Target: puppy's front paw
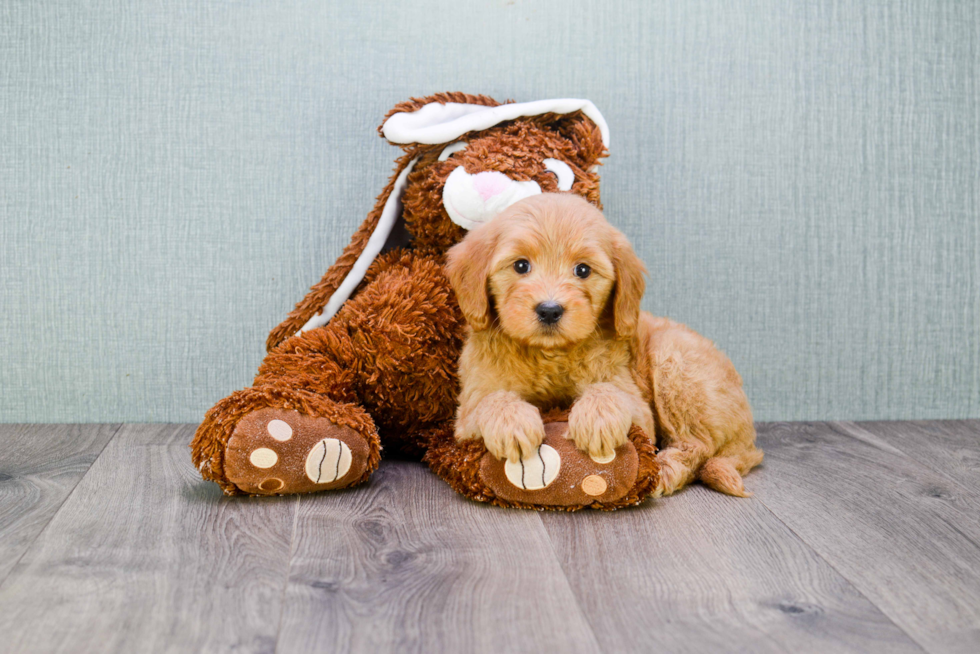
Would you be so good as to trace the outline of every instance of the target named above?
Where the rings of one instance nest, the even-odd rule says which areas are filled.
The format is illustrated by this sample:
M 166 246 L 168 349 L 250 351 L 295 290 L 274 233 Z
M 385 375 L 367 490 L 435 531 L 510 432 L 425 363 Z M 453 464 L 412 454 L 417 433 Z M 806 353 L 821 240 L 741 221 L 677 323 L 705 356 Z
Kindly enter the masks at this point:
M 527 403 L 511 405 L 506 412 L 487 412 L 482 416 L 480 428 L 486 448 L 494 457 L 516 462 L 534 455 L 543 441 L 545 434 L 543 421 L 537 408 Z
M 614 456 L 615 450 L 627 442 L 629 430 L 632 424 L 632 415 L 630 409 L 622 399 L 618 393 L 591 389 L 580 397 L 570 411 L 567 438 L 571 439 L 579 450 L 586 452 L 595 459 L 606 459 Z

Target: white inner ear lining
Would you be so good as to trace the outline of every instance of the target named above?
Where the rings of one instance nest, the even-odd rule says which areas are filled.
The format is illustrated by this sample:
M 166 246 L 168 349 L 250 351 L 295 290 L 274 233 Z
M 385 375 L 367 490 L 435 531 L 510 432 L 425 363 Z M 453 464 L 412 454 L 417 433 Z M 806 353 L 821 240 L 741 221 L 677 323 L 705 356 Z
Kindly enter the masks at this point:
M 453 154 L 465 150 L 468 144 L 464 141 L 459 141 L 449 145 L 443 149 L 438 158 L 439 162 L 445 161 Z
M 382 134 L 392 143 L 415 143 L 431 145 L 448 143 L 468 132 L 481 131 L 508 120 L 550 113 L 565 114 L 582 111 L 600 130 L 604 146 L 609 148 L 609 130 L 605 119 L 592 102 L 585 99 L 563 98 L 499 105 L 492 107 L 462 103 L 445 103 L 431 102 L 411 112 L 399 112 L 389 117 L 382 127 Z

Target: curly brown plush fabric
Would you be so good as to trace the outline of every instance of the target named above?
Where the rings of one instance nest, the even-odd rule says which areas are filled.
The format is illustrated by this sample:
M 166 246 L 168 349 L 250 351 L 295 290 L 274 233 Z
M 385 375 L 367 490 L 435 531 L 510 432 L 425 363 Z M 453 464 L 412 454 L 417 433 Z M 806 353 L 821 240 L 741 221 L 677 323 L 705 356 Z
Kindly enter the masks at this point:
M 581 112 L 517 118 L 460 137 L 468 146 L 444 161 L 437 160 L 445 145 L 404 144 L 393 175 L 343 253 L 283 322 L 272 330 L 267 342 L 268 354 L 251 386 L 218 402 L 206 415 L 191 444 L 194 461 L 204 478 L 217 482 L 228 494 L 245 492 L 226 471 L 225 454 L 230 438 L 244 452 L 256 427 L 235 431 L 243 417 L 266 408 L 286 409 L 264 435 L 266 456 L 279 461 L 298 460 L 298 452 L 288 449 L 331 432 L 328 425 L 350 427 L 370 450 L 364 474 L 353 483 L 360 483 L 377 467 L 382 444 L 389 450 L 426 459 L 441 476 L 454 479 L 451 461 L 470 456 L 470 444 L 457 450 L 436 435 L 451 434 L 458 390 L 457 365 L 465 324 L 443 269 L 446 251 L 462 239 L 466 231 L 451 220 L 443 205 L 443 190 L 448 176 L 460 166 L 470 175 L 494 170 L 518 182 L 534 180 L 544 192 L 558 191 L 556 175 L 545 168 L 544 159 L 564 160 L 576 176 L 571 191 L 600 206 L 598 167 L 606 153 L 599 127 Z M 416 158 L 402 197 L 402 224 L 410 236 L 409 244 L 378 255 L 349 299 L 325 326 L 297 333 L 313 316 L 318 315 L 353 267 L 378 224 L 399 174 Z M 501 104 L 487 96 L 447 93 L 401 102 L 386 115 L 416 110 L 428 104 L 453 102 L 493 106 Z M 632 503 L 649 491 L 650 463 L 641 464 L 641 482 L 620 503 Z M 309 484 L 271 484 L 279 493 L 302 492 Z M 339 443 L 325 435 L 322 448 L 347 455 Z M 653 445 L 641 438 L 637 446 L 642 463 Z M 324 421 L 291 420 L 290 412 Z M 290 441 L 288 434 L 308 430 Z M 469 474 L 463 465 L 457 474 Z
M 259 369 L 254 385 L 309 389 L 340 401 L 358 403 L 372 416 L 387 446 L 419 454 L 417 431 L 452 419 L 455 408 L 458 380 L 455 372 L 465 324 L 437 254 L 399 249 L 378 258 L 360 290 L 328 324 L 290 339 L 269 353 Z

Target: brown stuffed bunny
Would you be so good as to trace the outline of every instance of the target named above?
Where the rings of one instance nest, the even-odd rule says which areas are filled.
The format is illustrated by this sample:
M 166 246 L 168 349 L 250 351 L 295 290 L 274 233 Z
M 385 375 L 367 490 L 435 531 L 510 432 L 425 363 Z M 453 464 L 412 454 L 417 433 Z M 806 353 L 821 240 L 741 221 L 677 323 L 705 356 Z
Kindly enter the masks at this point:
M 416 456 L 426 453 L 434 439 L 447 462 L 458 454 L 445 438 L 451 431 L 458 388 L 456 369 L 465 323 L 443 270 L 445 253 L 473 226 L 491 219 L 512 203 L 539 192 L 573 191 L 599 207 L 598 165 L 606 153 L 608 138 L 605 121 L 590 101 L 568 99 L 502 104 L 486 96 L 446 93 L 400 103 L 389 112 L 378 132 L 405 151 L 384 191 L 340 257 L 267 340 L 268 353 L 251 387 L 231 394 L 208 411 L 191 444 L 193 459 L 204 478 L 218 483 L 227 494 L 288 494 L 342 488 L 364 482 L 378 466 L 382 446 Z M 446 466 L 429 459 L 437 472 Z

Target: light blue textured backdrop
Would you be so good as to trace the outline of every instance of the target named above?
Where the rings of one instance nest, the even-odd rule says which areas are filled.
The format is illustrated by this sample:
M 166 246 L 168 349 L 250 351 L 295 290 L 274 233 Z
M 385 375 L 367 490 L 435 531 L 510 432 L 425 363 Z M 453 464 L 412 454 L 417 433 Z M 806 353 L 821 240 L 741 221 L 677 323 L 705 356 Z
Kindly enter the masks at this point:
M 980 11 L 974 2 L 600 1 L 347 1 L 210 2 L 201 0 L 9 2 L 0 11 L 0 421 L 197 421 L 212 402 L 249 383 L 264 353 L 265 336 L 331 263 L 374 202 L 397 152 L 373 132 L 387 110 L 401 99 L 446 90 L 461 90 L 523 101 L 566 96 L 589 97 L 602 109 L 612 129 L 612 154 L 602 174 L 607 215 L 630 236 L 651 270 L 646 309 L 686 322 L 726 349 L 742 373 L 759 419 L 979 417 L 980 400 Z

